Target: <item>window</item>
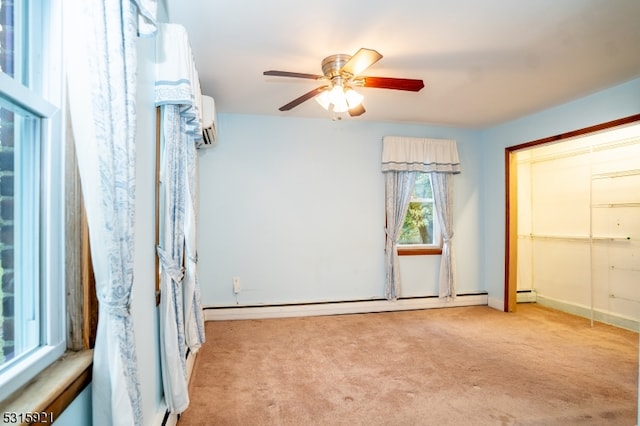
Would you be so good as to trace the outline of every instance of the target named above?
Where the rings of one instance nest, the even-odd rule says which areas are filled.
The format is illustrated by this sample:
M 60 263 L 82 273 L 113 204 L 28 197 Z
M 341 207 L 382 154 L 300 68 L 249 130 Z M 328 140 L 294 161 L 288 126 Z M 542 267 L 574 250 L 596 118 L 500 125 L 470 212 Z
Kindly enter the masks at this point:
M 60 356 L 66 348 L 64 329 L 64 205 L 63 201 L 64 183 L 62 170 L 64 149 L 61 126 L 61 39 L 56 37 L 55 25 L 60 23 L 53 12 L 59 9 L 57 1 L 37 0 L 0 0 L 0 282 L 0 401 Z
M 407 213 L 399 239 L 398 246 L 398 254 L 402 255 L 421 254 L 441 254 L 441 238 L 436 215 L 430 173 L 417 173 L 412 196 Z

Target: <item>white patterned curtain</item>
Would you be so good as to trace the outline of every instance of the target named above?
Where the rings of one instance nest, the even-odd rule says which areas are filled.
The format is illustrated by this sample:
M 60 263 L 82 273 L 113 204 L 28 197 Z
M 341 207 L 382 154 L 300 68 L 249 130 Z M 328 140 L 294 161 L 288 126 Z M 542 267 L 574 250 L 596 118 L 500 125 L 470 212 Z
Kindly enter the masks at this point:
M 406 171 L 398 171 L 385 173 L 385 197 L 386 219 L 387 221 L 385 231 L 386 235 L 385 248 L 386 269 L 385 290 L 385 297 L 389 300 L 396 300 L 400 293 L 400 287 L 401 283 L 399 263 L 397 248 L 398 239 L 406 216 L 414 185 L 416 176 L 416 172 Z
M 443 240 L 442 252 L 439 277 L 439 298 L 449 300 L 455 299 L 456 294 L 455 259 L 452 241 L 453 237 L 453 181 L 451 173 L 443 173 L 431 172 L 431 180 L 433 188 L 435 208 L 441 231 Z
M 162 156 L 160 177 L 163 190 L 163 226 L 158 254 L 160 260 L 161 276 L 160 328 L 162 377 L 167 406 L 171 412 L 182 413 L 189 405 L 186 362 L 186 347 L 184 331 L 184 315 L 182 289 L 184 274 L 184 255 L 185 179 L 185 150 L 186 146 L 181 129 L 180 106 L 176 105 L 162 106 Z
M 136 115 L 135 99 L 136 77 L 136 37 L 139 31 L 147 33 L 154 31 L 155 2 L 123 0 L 71 0 L 65 4 L 65 21 L 71 24 L 65 26 L 65 53 L 69 104 L 91 241 L 95 242 L 91 247 L 99 307 L 98 327 L 94 352 L 92 390 L 94 425 L 143 425 L 139 377 L 131 312 L 131 288 L 133 284 L 133 255 L 135 188 L 135 137 Z
M 200 113 L 201 98 L 200 87 L 185 28 L 176 24 L 161 24 L 156 42 L 156 69 L 155 102 L 161 109 L 162 146 L 161 183 L 163 190 L 163 225 L 158 253 L 161 267 L 161 306 L 160 313 L 161 335 L 161 361 L 165 400 L 170 411 L 174 413 L 181 413 L 188 407 L 189 401 L 186 362 L 187 351 L 197 352 L 204 341 L 204 323 L 197 272 L 196 230 L 197 193 L 196 182 L 197 159 L 196 146 L 202 142 L 202 129 Z
M 196 143 L 190 142 L 186 144 L 186 163 L 187 183 L 184 230 L 185 238 L 185 259 L 184 298 L 184 315 L 186 344 L 190 351 L 197 352 L 205 341 L 204 318 L 201 301 L 197 264 L 198 260 L 197 251 L 197 233 L 198 189 L 197 185 L 198 167 Z
M 455 266 L 452 242 L 453 235 L 452 192 L 452 174 L 460 173 L 460 163 L 455 140 L 389 136 L 383 137 L 382 170 L 385 174 L 385 181 L 390 183 L 394 179 L 400 179 L 401 173 L 424 172 L 431 173 L 436 211 L 443 236 L 443 247 L 439 283 L 439 297 L 445 299 L 451 299 L 455 297 Z M 387 230 L 387 271 L 386 298 L 395 299 L 399 293 L 399 274 L 397 260 L 397 241 L 399 234 L 393 235 Z M 397 192 L 397 197 L 388 189 L 391 184 L 387 183 L 387 229 L 391 218 L 396 221 L 401 216 L 400 229 L 402 226 L 408 205 L 408 200 L 404 207 L 404 211 L 400 212 L 394 209 L 402 208 L 404 193 Z M 389 248 L 392 244 L 392 258 L 395 254 L 396 261 L 389 260 Z M 413 189 L 413 182 L 409 191 L 409 198 Z M 389 242 L 390 237 L 396 239 Z M 391 178 L 395 174 L 398 178 Z

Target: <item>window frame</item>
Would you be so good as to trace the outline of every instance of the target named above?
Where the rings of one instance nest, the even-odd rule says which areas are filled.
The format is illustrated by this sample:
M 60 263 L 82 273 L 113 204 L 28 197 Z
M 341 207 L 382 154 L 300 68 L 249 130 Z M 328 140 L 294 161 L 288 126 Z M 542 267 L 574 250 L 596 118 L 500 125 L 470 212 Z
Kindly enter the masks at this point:
M 397 253 L 399 256 L 418 255 L 442 255 L 442 247 L 443 241 L 439 223 L 436 212 L 435 200 L 432 198 L 433 206 L 433 214 L 434 216 L 433 220 L 434 228 L 434 239 L 439 239 L 439 242 L 434 244 L 402 244 L 398 243 L 397 248 Z M 412 192 L 412 196 L 411 201 L 416 201 L 423 202 L 424 198 L 414 199 L 413 192 L 415 189 L 415 183 Z M 433 193 L 433 186 L 431 183 L 431 172 L 414 172 L 417 173 L 429 174 L 429 181 L 432 186 L 432 195 Z
M 7 368 L 0 373 L 0 401 L 5 399 L 62 356 L 66 349 L 65 322 L 65 269 L 64 136 L 62 123 L 63 97 L 61 2 L 57 0 L 25 0 L 19 8 L 18 19 L 14 25 L 21 38 L 20 54 L 16 53 L 17 70 L 12 77 L 0 71 L 0 95 L 6 102 L 14 105 L 39 119 L 37 147 L 33 154 L 39 158 L 37 182 L 38 226 L 39 239 L 38 256 L 39 298 L 39 321 L 40 343 L 38 347 L 8 363 Z

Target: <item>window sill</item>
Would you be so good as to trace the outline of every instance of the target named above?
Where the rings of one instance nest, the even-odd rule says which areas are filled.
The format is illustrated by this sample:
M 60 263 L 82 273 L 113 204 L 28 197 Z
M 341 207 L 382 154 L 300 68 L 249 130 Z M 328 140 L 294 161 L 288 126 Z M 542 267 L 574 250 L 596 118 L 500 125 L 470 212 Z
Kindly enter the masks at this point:
M 405 247 L 398 247 L 397 252 L 399 256 L 416 255 L 442 255 L 442 248 L 438 247 L 426 248 L 421 247 L 417 248 Z
M 44 370 L 31 381 L 0 403 L 0 412 L 21 414 L 32 413 L 46 413 L 55 420 L 91 381 L 92 373 L 93 349 L 77 352 L 68 352 L 50 366 Z

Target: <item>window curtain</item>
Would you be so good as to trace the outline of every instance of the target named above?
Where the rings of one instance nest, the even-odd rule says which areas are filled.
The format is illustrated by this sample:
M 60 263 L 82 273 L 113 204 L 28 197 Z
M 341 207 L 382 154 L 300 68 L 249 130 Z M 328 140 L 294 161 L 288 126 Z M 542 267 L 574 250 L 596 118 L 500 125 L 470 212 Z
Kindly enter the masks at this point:
M 157 250 L 160 261 L 161 276 L 160 281 L 160 336 L 162 376 L 166 404 L 171 412 L 180 413 L 186 409 L 189 403 L 187 380 L 186 355 L 186 345 L 184 331 L 184 314 L 182 292 L 182 286 L 184 275 L 184 239 L 185 195 L 184 189 L 185 171 L 184 159 L 186 145 L 181 130 L 180 105 L 167 105 L 162 108 L 162 154 L 160 178 L 163 191 L 163 215 L 160 245 Z
M 439 297 L 445 299 L 455 298 L 455 267 L 452 242 L 453 234 L 452 199 L 452 175 L 460 172 L 460 163 L 455 140 L 390 136 L 383 137 L 382 170 L 385 175 L 385 182 L 408 178 L 400 176 L 417 172 L 431 173 L 436 210 L 443 235 L 443 248 L 439 281 Z M 406 193 L 390 190 L 390 183 L 386 183 L 386 193 L 387 237 L 386 248 L 387 266 L 385 293 L 387 299 L 392 300 L 398 297 L 400 286 L 400 276 L 398 268 L 397 241 L 406 213 L 409 201 L 403 201 Z M 390 223 L 399 228 L 396 234 L 389 232 Z M 407 190 L 409 199 L 413 189 L 414 177 L 409 188 Z
M 65 20 L 73 24 L 65 26 L 65 54 L 69 105 L 91 241 L 95 242 L 91 247 L 99 309 L 98 327 L 94 352 L 92 387 L 93 425 L 143 425 L 144 421 L 142 412 L 135 339 L 131 313 L 131 290 L 133 283 L 133 244 L 134 240 L 136 88 L 136 35 L 150 35 L 154 30 L 155 1 L 121 0 L 73 0 L 65 4 Z
M 431 180 L 433 188 L 435 208 L 442 235 L 443 243 L 439 277 L 439 298 L 447 300 L 451 300 L 455 298 L 456 294 L 455 264 L 454 252 L 452 244 L 453 232 L 453 184 L 452 173 L 443 173 L 431 172 Z
M 185 220 L 185 265 L 184 304 L 185 332 L 186 344 L 190 351 L 196 353 L 205 341 L 204 318 L 200 294 L 200 288 L 197 265 L 198 260 L 197 249 L 197 233 L 198 189 L 197 185 L 198 167 L 198 159 L 196 147 L 198 142 L 186 144 L 186 166 L 187 182 Z
M 166 404 L 172 413 L 181 413 L 188 407 L 189 401 L 186 362 L 187 351 L 197 352 L 204 341 L 204 325 L 197 272 L 196 231 L 197 198 L 196 194 L 197 146 L 202 143 L 201 96 L 198 75 L 194 65 L 186 31 L 182 26 L 175 24 L 161 24 L 156 42 L 156 68 L 155 101 L 161 112 L 161 183 L 163 194 L 162 232 L 158 252 L 161 268 L 161 302 L 160 313 L 161 335 L 161 364 Z
M 386 269 L 385 290 L 385 297 L 389 300 L 396 300 L 400 293 L 401 277 L 400 279 L 399 258 L 397 252 L 397 244 L 407 212 L 412 193 L 416 175 L 413 171 L 398 171 L 394 172 L 385 173 L 385 201 L 387 222 L 385 231 L 386 235 L 385 248 Z

